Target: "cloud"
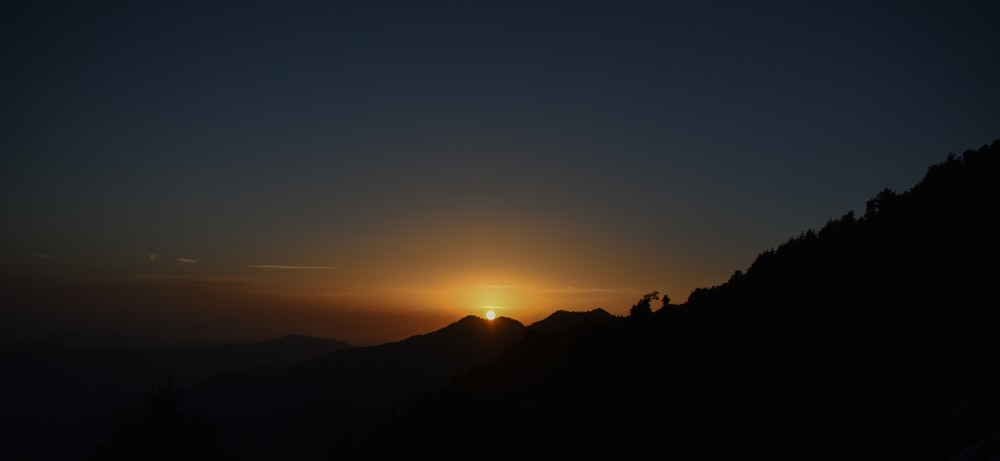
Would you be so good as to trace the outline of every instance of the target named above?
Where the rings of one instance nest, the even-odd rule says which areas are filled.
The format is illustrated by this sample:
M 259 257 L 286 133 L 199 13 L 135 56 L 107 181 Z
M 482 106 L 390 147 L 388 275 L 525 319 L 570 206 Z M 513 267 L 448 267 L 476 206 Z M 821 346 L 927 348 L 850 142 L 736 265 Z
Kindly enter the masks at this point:
M 31 257 L 29 258 L 36 260 L 47 260 L 51 258 L 48 254 L 33 254 L 29 256 Z
M 258 264 L 260 265 L 252 265 L 249 267 L 260 269 L 290 270 L 335 270 L 339 269 L 338 267 L 328 266 L 312 266 L 288 265 Z
M 91 277 L 91 280 L 102 281 L 107 284 L 127 284 L 150 285 L 204 285 L 225 286 L 250 285 L 246 276 L 228 276 L 224 275 L 208 276 L 160 275 L 162 274 L 138 274 L 122 277 L 111 276 L 109 277 Z
M 162 255 L 158 254 L 146 253 L 148 254 L 144 254 L 145 257 L 148 262 L 152 262 L 154 263 L 159 261 Z
M 178 264 L 197 264 L 199 261 L 195 259 L 185 258 L 177 258 L 176 260 Z

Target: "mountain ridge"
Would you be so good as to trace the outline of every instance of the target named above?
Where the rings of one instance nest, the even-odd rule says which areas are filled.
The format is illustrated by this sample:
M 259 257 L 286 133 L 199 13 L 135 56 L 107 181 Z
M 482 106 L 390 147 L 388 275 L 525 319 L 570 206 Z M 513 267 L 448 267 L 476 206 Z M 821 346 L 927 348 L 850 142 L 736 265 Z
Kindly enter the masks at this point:
M 522 338 L 527 328 L 517 320 L 501 317 L 491 320 L 469 315 L 436 330 L 388 343 L 340 350 L 279 369 L 243 370 L 216 377 L 186 393 L 192 411 L 206 416 L 218 424 L 222 441 L 240 459 L 271 459 L 292 456 L 311 458 L 323 456 L 326 437 L 341 432 L 359 435 L 364 426 L 421 394 L 443 386 L 454 376 L 485 363 Z M 298 433 L 283 433 L 282 428 L 303 425 Z
M 335 444 L 336 451 L 361 459 L 464 459 L 475 453 L 478 459 L 505 459 L 528 452 L 538 457 L 598 456 L 625 457 L 654 453 L 665 458 L 700 459 L 751 457 L 784 460 L 807 459 L 936 460 L 952 458 L 1000 428 L 1000 357 L 993 341 L 1000 314 L 983 301 L 992 298 L 1000 247 L 995 205 L 1000 202 L 1000 140 L 931 166 L 924 179 L 902 194 L 886 189 L 872 197 L 860 219 L 850 213 L 761 253 L 745 272 L 738 270 L 726 283 L 694 291 L 685 304 L 665 307 L 647 316 L 618 317 L 571 333 L 530 335 L 483 368 L 456 379 L 432 398 L 416 401 L 391 420 L 373 427 L 352 451 Z M 479 440 L 485 433 L 502 442 L 483 450 Z M 1000 454 L 993 450 L 981 459 Z
M 999 315 L 981 302 L 991 298 L 998 250 L 995 204 L 1000 202 L 1000 140 L 929 167 L 925 178 L 903 193 L 885 189 L 869 200 L 861 217 L 848 213 L 763 252 L 722 284 L 694 290 L 684 304 L 633 310 L 630 316 L 613 316 L 602 309 L 555 312 L 530 326 L 504 316 L 490 321 L 470 314 L 434 331 L 383 344 L 337 350 L 285 366 L 243 369 L 215 377 L 184 392 L 188 408 L 215 423 L 223 445 L 240 459 L 466 459 L 503 459 L 528 453 L 540 457 L 657 455 L 693 459 L 757 456 L 776 460 L 818 458 L 937 460 L 953 457 L 1000 425 L 1000 394 L 996 386 L 1000 359 L 990 340 Z M 500 441 L 483 448 L 483 436 Z

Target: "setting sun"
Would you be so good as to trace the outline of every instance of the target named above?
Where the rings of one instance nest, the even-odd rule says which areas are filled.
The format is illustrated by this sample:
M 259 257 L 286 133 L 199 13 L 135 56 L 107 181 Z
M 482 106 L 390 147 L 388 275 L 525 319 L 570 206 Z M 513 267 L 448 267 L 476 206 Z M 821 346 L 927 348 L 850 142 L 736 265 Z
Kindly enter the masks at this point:
M 496 317 L 496 313 L 492 310 L 490 310 L 486 312 L 486 316 L 487 320 L 494 320 Z

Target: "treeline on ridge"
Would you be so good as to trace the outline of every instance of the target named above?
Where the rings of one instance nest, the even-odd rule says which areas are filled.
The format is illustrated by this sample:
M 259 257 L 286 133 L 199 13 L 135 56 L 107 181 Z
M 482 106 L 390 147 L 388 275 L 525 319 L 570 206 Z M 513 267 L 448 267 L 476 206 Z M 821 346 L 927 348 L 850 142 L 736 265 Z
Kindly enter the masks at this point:
M 456 378 L 441 392 L 425 394 L 369 430 L 363 438 L 331 437 L 331 459 L 500 459 L 515 456 L 625 456 L 645 453 L 684 459 L 718 459 L 725 456 L 751 456 L 771 459 L 946 460 L 1000 428 L 996 331 L 1000 318 L 992 300 L 998 252 L 996 213 L 1000 197 L 1000 140 L 929 167 L 924 178 L 908 191 L 883 190 L 868 201 L 862 217 L 849 213 L 761 253 L 745 271 L 736 271 L 726 283 L 693 291 L 684 305 L 664 304 L 651 314 L 582 322 L 579 328 L 556 334 L 534 331 L 488 365 Z

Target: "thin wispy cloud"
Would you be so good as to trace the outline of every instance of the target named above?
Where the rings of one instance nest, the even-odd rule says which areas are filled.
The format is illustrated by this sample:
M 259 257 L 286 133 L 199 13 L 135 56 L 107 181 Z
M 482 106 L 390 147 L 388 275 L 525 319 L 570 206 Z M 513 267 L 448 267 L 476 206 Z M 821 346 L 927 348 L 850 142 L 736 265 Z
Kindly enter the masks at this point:
M 38 253 L 40 254 L 34 254 L 30 255 L 30 258 L 36 260 L 47 260 L 51 258 L 48 254 L 44 254 Z
M 150 262 L 154 263 L 159 261 L 161 257 L 161 255 L 159 254 L 148 253 L 144 254 L 144 256 L 147 261 Z
M 257 265 L 251 265 L 250 267 L 258 269 L 288 270 L 336 270 L 340 268 L 331 266 L 317 266 L 295 265 L 286 265 L 264 264 L 259 264 Z
M 177 258 L 176 260 L 178 264 L 197 264 L 199 261 L 195 259 L 187 258 Z
M 112 282 L 128 281 L 139 282 L 157 282 L 170 283 L 174 282 L 195 283 L 234 284 L 246 283 L 247 277 L 236 275 L 210 275 L 193 277 L 186 275 L 139 274 L 122 277 L 117 277 L 113 276 L 107 277 L 90 277 L 96 280 L 106 280 Z
M 152 274 L 136 274 L 125 276 L 90 276 L 80 281 L 96 286 L 123 286 L 156 287 L 166 286 L 173 287 L 207 287 L 214 290 L 244 289 L 252 285 L 245 276 L 211 275 L 196 276 L 182 275 Z

